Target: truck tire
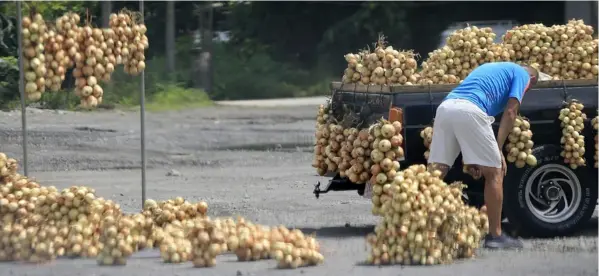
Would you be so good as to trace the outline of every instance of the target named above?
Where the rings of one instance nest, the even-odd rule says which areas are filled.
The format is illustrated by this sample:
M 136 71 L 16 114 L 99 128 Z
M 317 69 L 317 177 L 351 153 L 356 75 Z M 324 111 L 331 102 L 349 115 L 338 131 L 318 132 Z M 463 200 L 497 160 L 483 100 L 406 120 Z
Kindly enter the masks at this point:
M 551 237 L 568 235 L 578 230 L 588 222 L 594 212 L 597 202 L 597 182 L 593 180 L 592 171 L 596 171 L 588 167 L 581 167 L 575 170 L 570 169 L 564 162 L 560 154 L 561 148 L 554 145 L 544 145 L 534 149 L 532 153 L 538 160 L 537 166 L 533 167 L 528 166 L 519 169 L 512 165 L 508 169 L 508 173 L 504 182 L 504 202 L 503 206 L 504 212 L 508 219 L 510 227 L 514 229 L 516 234 L 523 235 L 546 237 Z

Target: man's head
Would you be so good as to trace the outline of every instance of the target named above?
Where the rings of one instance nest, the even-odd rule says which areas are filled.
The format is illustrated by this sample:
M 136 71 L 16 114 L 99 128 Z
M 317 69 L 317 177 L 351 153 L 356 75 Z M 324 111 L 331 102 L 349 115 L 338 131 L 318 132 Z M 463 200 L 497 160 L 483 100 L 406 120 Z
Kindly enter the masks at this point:
M 528 65 L 522 65 L 523 68 L 529 73 L 530 79 L 530 86 L 535 85 L 537 82 L 539 78 L 539 71 L 533 67 Z

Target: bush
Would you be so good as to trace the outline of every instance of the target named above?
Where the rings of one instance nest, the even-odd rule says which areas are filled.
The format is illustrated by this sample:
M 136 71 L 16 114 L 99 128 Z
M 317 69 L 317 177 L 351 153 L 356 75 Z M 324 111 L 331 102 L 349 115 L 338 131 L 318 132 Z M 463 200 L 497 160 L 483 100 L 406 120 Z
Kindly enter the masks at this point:
M 209 95 L 216 100 L 256 99 L 267 98 L 277 98 L 303 96 L 314 95 L 328 93 L 328 78 L 323 78 L 314 73 L 294 68 L 286 64 L 274 61 L 266 51 L 257 51 L 247 57 L 240 56 L 234 47 L 223 43 L 214 44 L 214 83 L 213 92 Z M 325 89 L 323 83 L 327 83 Z

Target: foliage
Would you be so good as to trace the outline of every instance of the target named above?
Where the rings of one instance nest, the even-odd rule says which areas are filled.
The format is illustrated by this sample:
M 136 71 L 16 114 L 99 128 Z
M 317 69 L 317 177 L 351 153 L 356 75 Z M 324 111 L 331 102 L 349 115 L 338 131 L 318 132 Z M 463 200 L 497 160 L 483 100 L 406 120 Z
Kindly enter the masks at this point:
M 34 10 L 42 15 L 47 20 L 53 20 L 67 12 L 74 12 L 83 15 L 89 11 L 92 15 L 96 14 L 98 7 L 98 1 L 22 1 L 22 16 L 28 16 Z M 16 2 L 8 1 L 0 4 L 0 13 L 12 17 L 16 17 Z
M 16 96 L 18 96 L 18 83 L 19 77 L 18 60 L 15 58 L 10 56 L 8 57 L 0 57 L 0 106 L 5 103 L 9 102 L 15 99 Z

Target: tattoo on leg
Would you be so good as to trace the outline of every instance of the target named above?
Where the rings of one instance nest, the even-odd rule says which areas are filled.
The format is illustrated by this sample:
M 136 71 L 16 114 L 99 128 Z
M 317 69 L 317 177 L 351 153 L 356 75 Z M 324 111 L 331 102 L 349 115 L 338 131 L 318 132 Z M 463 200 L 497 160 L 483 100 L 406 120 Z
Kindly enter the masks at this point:
M 445 164 L 437 163 L 431 163 L 427 165 L 427 170 L 432 173 L 433 172 L 436 170 L 437 170 L 441 171 L 441 178 L 444 178 L 445 176 L 448 172 L 450 168 L 450 166 Z

